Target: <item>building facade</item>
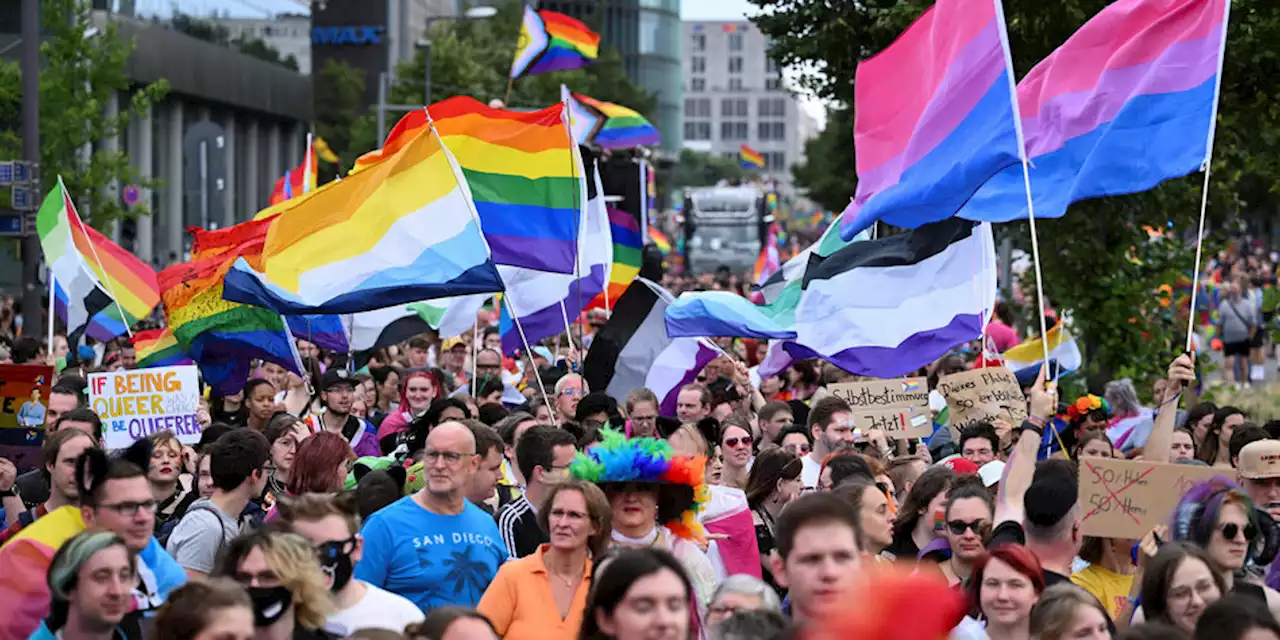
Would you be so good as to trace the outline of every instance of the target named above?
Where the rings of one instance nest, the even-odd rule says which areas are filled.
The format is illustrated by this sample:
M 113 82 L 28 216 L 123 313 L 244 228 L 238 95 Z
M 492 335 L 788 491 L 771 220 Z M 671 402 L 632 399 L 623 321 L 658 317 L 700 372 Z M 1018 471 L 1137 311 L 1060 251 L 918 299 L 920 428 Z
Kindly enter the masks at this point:
M 299 72 L 305 75 L 311 73 L 311 19 L 309 15 L 294 13 L 284 13 L 268 18 L 217 18 L 212 21 L 226 28 L 231 38 L 259 39 L 279 52 L 282 58 L 294 57 L 298 64 Z
M 599 30 L 603 47 L 615 48 L 620 53 L 625 71 L 630 79 L 648 91 L 656 94 L 658 99 L 654 122 L 663 135 L 663 149 L 674 154 L 682 147 L 681 107 L 682 103 L 681 59 L 684 42 L 680 37 L 680 20 L 681 0 L 542 0 L 536 3 L 526 0 L 526 4 L 572 16 Z M 690 0 L 700 2 L 709 0 Z
M 682 124 L 684 147 L 737 160 L 741 145 L 746 144 L 762 154 L 766 160 L 765 175 L 783 182 L 790 182 L 790 167 L 802 161 L 805 141 L 816 133 L 816 123 L 801 107 L 798 99 L 786 89 L 780 67 L 768 54 L 768 40 L 754 25 L 745 21 L 689 21 L 682 24 L 683 56 L 683 89 Z

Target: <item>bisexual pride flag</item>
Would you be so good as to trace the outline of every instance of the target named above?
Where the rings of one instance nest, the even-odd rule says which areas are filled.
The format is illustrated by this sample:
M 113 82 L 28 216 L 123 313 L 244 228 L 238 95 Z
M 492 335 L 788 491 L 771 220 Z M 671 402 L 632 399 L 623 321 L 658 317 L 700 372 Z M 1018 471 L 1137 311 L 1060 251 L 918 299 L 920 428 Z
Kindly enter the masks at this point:
M 839 235 L 847 240 L 879 219 L 904 228 L 952 217 L 987 180 L 1005 168 L 1020 162 L 1017 120 L 1013 99 L 1014 79 L 1000 0 L 938 0 L 887 49 L 858 65 L 855 82 L 855 140 L 858 182 L 854 199 L 846 209 Z

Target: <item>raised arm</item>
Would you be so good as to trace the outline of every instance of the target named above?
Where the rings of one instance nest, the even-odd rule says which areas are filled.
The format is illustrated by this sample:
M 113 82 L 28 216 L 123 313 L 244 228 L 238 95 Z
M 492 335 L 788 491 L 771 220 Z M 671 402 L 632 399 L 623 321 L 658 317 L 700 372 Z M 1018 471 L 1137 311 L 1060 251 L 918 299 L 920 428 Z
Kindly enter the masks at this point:
M 1181 354 L 1168 367 L 1168 383 L 1165 387 L 1163 397 L 1155 399 L 1158 403 L 1157 413 L 1152 430 L 1145 447 L 1143 459 L 1154 462 L 1168 462 L 1181 393 L 1195 382 L 1195 363 L 1193 355 Z
M 1045 426 L 1052 416 L 1057 404 L 1057 395 L 1055 383 L 1044 383 L 1045 367 L 1043 366 L 1029 393 L 1029 416 L 1021 425 L 1021 432 L 1007 462 L 999 487 L 994 517 L 996 526 L 1007 521 L 1022 523 L 1025 514 L 1024 497 L 1033 479 L 1038 451 Z

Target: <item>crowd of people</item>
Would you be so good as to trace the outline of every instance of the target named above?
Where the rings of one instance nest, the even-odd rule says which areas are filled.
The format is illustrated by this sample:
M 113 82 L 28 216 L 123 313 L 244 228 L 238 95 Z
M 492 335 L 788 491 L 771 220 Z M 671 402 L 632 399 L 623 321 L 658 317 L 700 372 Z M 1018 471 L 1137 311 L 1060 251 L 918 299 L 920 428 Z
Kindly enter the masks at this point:
M 11 342 L 12 362 L 68 362 L 40 407 L 20 416 L 45 430 L 38 469 L 22 469 L 0 458 L 0 496 L 5 528 L 0 534 L 0 639 L 268 639 L 299 638 L 734 640 L 837 636 L 970 639 L 1165 638 L 1280 640 L 1280 526 L 1280 422 L 1189 398 L 1197 376 L 1192 355 L 1179 356 L 1152 390 L 1149 407 L 1131 380 L 1116 380 L 1078 398 L 1060 400 L 1053 382 L 1022 380 L 1028 418 L 1017 425 L 998 419 L 952 430 L 944 423 L 938 378 L 975 366 L 966 351 L 946 356 L 923 371 L 938 424 L 931 438 L 901 439 L 856 425 L 854 409 L 829 387 L 855 378 L 821 361 L 798 361 L 780 376 L 760 380 L 753 372 L 767 345 L 748 340 L 723 340 L 723 353 L 679 391 L 672 416 L 652 390 L 637 387 L 619 398 L 587 387 L 573 343 L 585 347 L 608 314 L 593 313 L 582 334 L 535 345 L 526 359 L 503 356 L 496 326 L 444 341 L 423 334 L 358 363 L 298 341 L 305 376 L 262 362 L 238 394 L 201 400 L 201 441 L 189 445 L 165 430 L 115 452 L 103 450 L 102 421 L 85 402 L 88 373 L 136 367 L 136 355 L 125 341 L 70 351 L 64 337 L 54 339 L 52 352 L 28 337 Z M 1141 540 L 1084 535 L 1078 464 L 1091 458 L 1129 458 L 1218 468 L 1221 473 L 1187 490 L 1173 513 Z M 1018 344 L 1008 303 L 1001 303 L 987 333 L 998 351 Z

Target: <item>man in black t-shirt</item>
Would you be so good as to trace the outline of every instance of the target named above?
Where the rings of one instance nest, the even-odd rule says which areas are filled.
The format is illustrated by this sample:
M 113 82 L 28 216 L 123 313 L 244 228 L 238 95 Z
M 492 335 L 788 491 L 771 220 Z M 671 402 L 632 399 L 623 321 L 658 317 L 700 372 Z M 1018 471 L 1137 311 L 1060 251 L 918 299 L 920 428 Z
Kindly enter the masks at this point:
M 538 526 L 536 511 L 546 492 L 548 484 L 563 478 L 577 451 L 575 438 L 567 431 L 548 425 L 536 425 L 521 434 L 515 445 L 515 461 L 527 483 L 523 496 L 501 508 L 497 514 L 498 528 L 512 558 L 526 557 L 536 551 L 539 545 L 550 541 L 548 534 Z

